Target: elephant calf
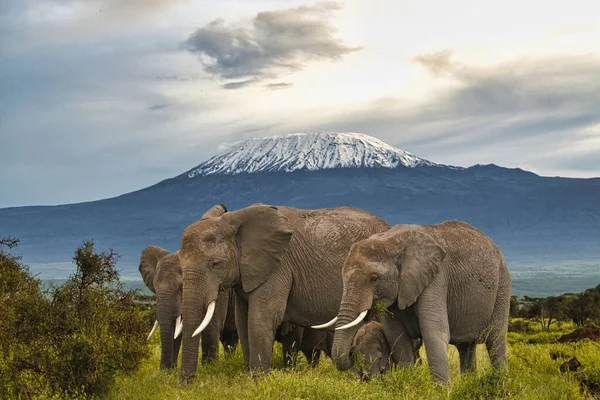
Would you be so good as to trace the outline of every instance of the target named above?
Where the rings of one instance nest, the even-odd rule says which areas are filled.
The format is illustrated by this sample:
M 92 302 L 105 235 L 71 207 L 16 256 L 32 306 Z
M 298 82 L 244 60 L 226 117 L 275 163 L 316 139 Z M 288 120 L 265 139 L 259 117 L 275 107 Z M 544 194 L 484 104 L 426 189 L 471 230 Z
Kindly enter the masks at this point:
M 284 360 L 284 367 L 295 366 L 298 352 L 301 351 L 305 356 L 309 364 L 314 368 L 318 363 L 323 350 L 330 358 L 331 354 L 331 348 L 333 341 L 333 333 L 329 332 L 319 331 L 314 329 L 301 327 L 284 321 L 278 328 L 275 335 L 275 340 L 282 343 L 282 347 Z
M 362 365 L 356 365 L 358 373 L 362 381 L 367 381 L 381 373 L 385 373 L 389 369 L 391 351 L 385 337 L 384 326 L 381 322 L 375 321 L 370 321 L 359 328 L 353 340 L 352 346 L 350 349 L 350 356 L 355 359 L 358 355 L 362 360 Z M 416 339 L 412 341 L 412 351 L 415 361 L 420 361 L 419 351 L 422 344 L 422 340 Z

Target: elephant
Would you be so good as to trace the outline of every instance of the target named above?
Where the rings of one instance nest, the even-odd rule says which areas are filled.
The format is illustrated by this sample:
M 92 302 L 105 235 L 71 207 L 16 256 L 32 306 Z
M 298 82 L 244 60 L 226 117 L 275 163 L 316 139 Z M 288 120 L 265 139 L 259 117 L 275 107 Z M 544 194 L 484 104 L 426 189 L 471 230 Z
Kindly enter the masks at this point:
M 372 320 L 360 326 L 353 340 L 350 350 L 350 357 L 354 359 L 358 354 L 362 359 L 362 364 L 357 371 L 362 381 L 368 381 L 373 377 L 386 372 L 389 368 L 391 351 L 385 337 L 384 324 L 376 320 Z M 420 362 L 420 358 L 419 351 L 423 341 L 419 338 L 412 340 L 412 351 L 415 362 Z
M 314 367 L 318 364 L 322 350 L 331 358 L 331 349 L 333 342 L 333 333 L 320 331 L 314 329 L 297 326 L 284 321 L 277 330 L 274 339 L 282 344 L 284 367 L 295 366 L 298 352 L 301 351 L 305 356 L 309 364 Z
M 194 376 L 197 364 L 198 335 L 212 319 L 219 287 L 234 288 L 236 295 L 236 322 L 246 366 L 249 372 L 270 372 L 274 338 L 277 329 L 283 321 L 306 328 L 330 319 L 337 314 L 342 295 L 342 266 L 352 244 L 376 233 L 388 230 L 390 225 L 373 214 L 360 209 L 346 206 L 320 209 L 305 209 L 257 203 L 235 211 L 198 221 L 188 226 L 183 232 L 180 253 L 183 276 L 183 298 L 182 309 L 184 318 L 181 377 L 185 383 Z
M 352 342 L 360 323 L 377 301 L 393 315 L 383 319 L 386 342 L 390 345 L 392 363 L 403 365 L 410 364 L 414 358 L 411 348 L 411 339 L 422 338 L 434 380 L 444 383 L 449 381 L 447 344 L 455 344 L 459 352 L 461 373 L 474 371 L 476 367 L 476 343 L 485 343 L 493 365 L 496 369 L 507 369 L 506 339 L 511 291 L 511 278 L 503 255 L 492 239 L 466 222 L 453 220 L 431 225 L 396 225 L 386 232 L 376 234 L 353 245 L 343 266 L 343 297 L 339 308 L 332 352 L 332 357 L 338 369 L 347 370 L 353 365 L 349 355 Z
M 171 253 L 167 250 L 150 244 L 142 251 L 138 268 L 145 284 L 156 296 L 157 319 L 148 337 L 148 340 L 159 326 L 161 331 L 161 358 L 160 365 L 161 369 L 175 367 L 181 343 L 181 307 L 183 283 L 180 261 L 179 251 Z M 202 335 L 203 361 L 213 360 L 217 357 L 218 351 L 219 336 L 228 353 L 234 350 L 238 340 L 234 314 L 235 294 L 229 290 L 219 293 L 214 320 Z M 227 211 L 223 205 L 217 205 L 210 210 L 202 217 L 218 216 Z

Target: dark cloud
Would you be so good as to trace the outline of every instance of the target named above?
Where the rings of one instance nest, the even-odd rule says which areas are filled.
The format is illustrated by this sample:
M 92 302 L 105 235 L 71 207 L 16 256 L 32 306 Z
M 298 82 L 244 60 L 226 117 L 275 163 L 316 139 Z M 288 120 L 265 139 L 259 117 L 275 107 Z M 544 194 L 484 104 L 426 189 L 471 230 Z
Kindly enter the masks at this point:
M 226 25 L 224 20 L 218 19 L 197 30 L 183 43 L 183 47 L 200 58 L 206 72 L 226 79 L 248 77 L 273 78 L 284 72 L 303 69 L 303 62 L 310 60 L 340 60 L 343 56 L 361 48 L 347 46 L 334 36 L 335 30 L 330 23 L 330 18 L 333 12 L 340 9 L 340 5 L 336 3 L 325 2 L 310 6 L 301 6 L 297 8 L 273 11 L 259 12 L 248 27 L 239 23 Z
M 274 83 L 265 85 L 266 88 L 270 90 L 276 90 L 285 89 L 290 87 L 293 86 L 293 83 L 285 82 L 281 82 L 279 83 Z
M 255 83 L 259 80 L 256 79 L 250 79 L 248 80 L 231 82 L 227 83 L 221 86 L 225 89 L 233 90 L 235 89 L 239 89 Z
M 148 107 L 148 110 L 152 111 L 156 111 L 165 109 L 171 106 L 169 105 L 171 104 L 156 104 Z

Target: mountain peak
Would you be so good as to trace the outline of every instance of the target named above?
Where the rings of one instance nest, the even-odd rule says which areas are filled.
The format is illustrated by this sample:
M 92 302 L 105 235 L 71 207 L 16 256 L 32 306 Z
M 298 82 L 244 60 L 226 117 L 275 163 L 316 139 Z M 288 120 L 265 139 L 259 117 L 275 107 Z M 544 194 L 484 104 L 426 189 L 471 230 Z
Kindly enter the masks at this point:
M 318 133 L 294 133 L 285 135 L 253 138 L 237 144 L 185 173 L 190 178 L 216 174 L 233 175 L 241 173 L 272 172 L 276 171 L 315 170 L 339 168 L 384 168 L 432 166 L 443 166 L 418 157 L 410 153 L 392 146 L 376 138 L 365 134 L 349 132 L 344 133 L 332 132 L 320 132 Z

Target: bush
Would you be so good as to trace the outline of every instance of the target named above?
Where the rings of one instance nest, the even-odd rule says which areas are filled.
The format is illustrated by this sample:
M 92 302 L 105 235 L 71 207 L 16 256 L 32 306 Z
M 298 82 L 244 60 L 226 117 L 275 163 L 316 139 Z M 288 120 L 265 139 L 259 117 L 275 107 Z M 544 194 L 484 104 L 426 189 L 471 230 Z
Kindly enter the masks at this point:
M 7 398 L 88 397 L 106 392 L 118 374 L 135 370 L 150 353 L 145 339 L 147 326 L 140 311 L 141 306 L 136 301 L 136 291 L 124 291 L 115 267 L 119 256 L 114 251 L 95 253 L 93 241 L 85 242 L 75 251 L 74 260 L 77 269 L 62 286 L 52 288 L 46 293 L 41 292 L 40 281 L 31 276 L 26 266 L 22 265 L 19 258 L 0 250 L 0 313 L 3 317 L 0 325 L 0 398 Z

